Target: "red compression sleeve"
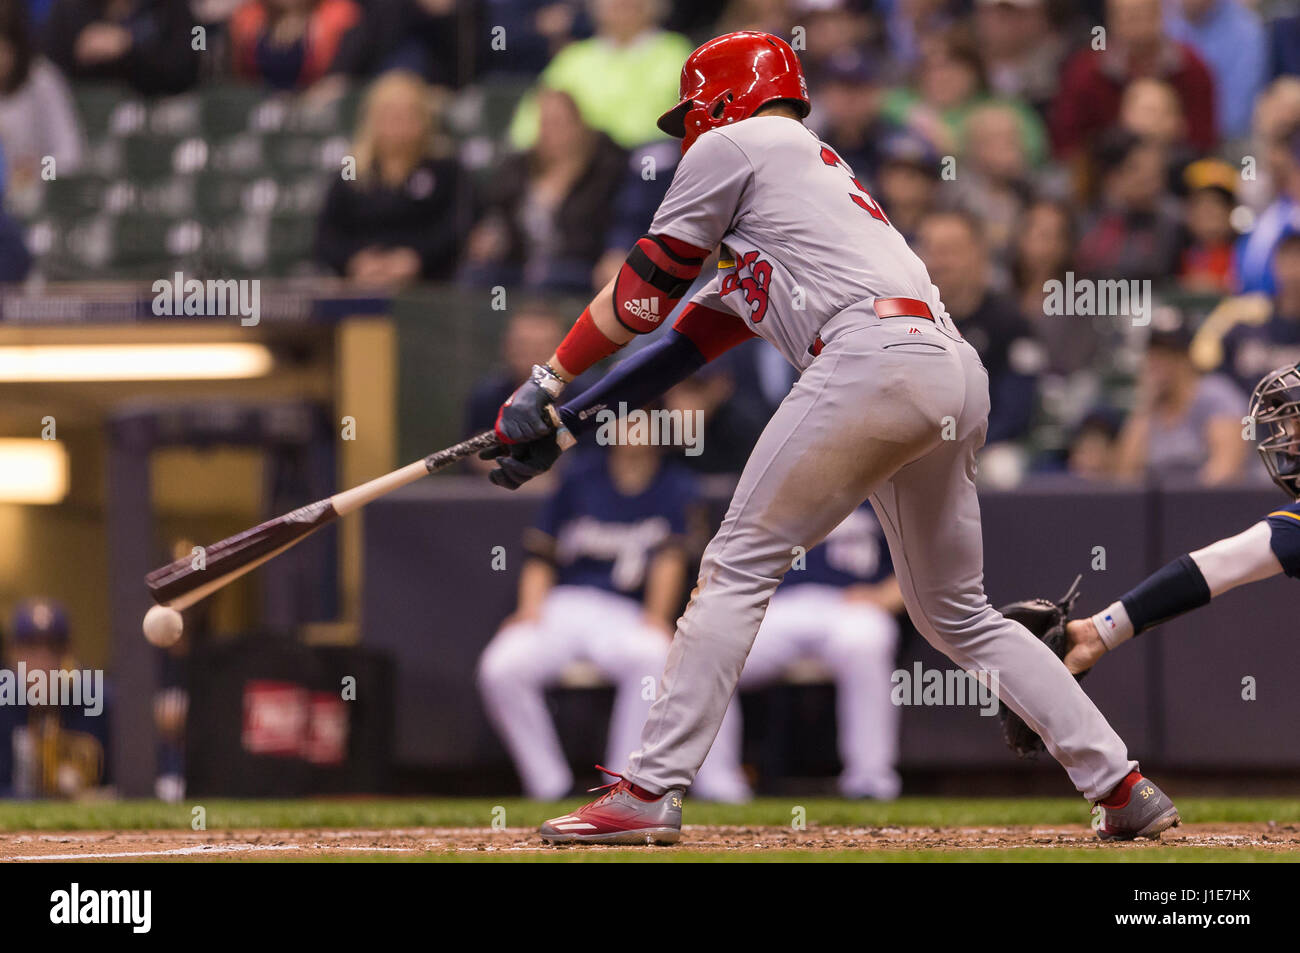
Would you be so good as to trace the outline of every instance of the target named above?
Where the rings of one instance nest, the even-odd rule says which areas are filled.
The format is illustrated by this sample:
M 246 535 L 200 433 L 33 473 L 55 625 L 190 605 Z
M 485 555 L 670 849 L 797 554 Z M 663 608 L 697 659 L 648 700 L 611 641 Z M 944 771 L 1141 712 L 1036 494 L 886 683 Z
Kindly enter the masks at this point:
M 609 338 L 597 327 L 588 307 L 581 315 L 557 349 L 556 356 L 565 371 L 575 378 L 616 351 L 622 346 Z
M 681 312 L 674 324 L 674 329 L 692 341 L 707 361 L 711 361 L 735 346 L 756 336 L 743 319 L 733 313 L 717 310 L 691 302 Z

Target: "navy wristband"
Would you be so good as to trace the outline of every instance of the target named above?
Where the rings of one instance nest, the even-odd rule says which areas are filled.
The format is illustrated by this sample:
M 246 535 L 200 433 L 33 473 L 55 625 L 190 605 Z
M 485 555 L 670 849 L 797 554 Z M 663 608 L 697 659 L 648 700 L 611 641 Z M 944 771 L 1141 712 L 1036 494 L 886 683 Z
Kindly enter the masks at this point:
M 1185 554 L 1151 575 L 1120 600 L 1128 613 L 1136 635 L 1156 625 L 1209 603 L 1211 599 L 1210 589 L 1199 568 L 1190 555 Z

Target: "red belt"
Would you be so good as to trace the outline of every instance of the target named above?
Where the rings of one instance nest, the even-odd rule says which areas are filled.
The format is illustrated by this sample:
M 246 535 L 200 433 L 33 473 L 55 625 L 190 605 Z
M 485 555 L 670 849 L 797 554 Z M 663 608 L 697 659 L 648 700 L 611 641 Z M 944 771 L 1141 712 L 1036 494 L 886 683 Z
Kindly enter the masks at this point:
M 902 297 L 877 297 L 872 304 L 877 316 L 882 319 L 900 317 L 922 318 L 934 322 L 934 317 L 928 304 L 924 300 Z M 820 354 L 824 346 L 819 334 L 808 350 L 814 357 Z

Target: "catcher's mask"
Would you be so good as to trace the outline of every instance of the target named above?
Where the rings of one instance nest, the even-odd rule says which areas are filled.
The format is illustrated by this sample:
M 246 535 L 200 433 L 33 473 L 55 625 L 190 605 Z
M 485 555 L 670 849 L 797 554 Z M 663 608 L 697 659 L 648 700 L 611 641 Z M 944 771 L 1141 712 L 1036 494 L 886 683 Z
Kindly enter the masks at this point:
M 667 134 L 682 139 L 683 154 L 703 132 L 750 117 L 762 106 L 775 100 L 790 101 L 802 117 L 807 116 L 810 108 L 806 81 L 798 57 L 788 43 L 773 35 L 755 31 L 741 31 L 723 35 L 703 44 L 687 58 L 681 74 L 679 103 L 659 118 L 658 127 Z
M 1281 367 L 1265 376 L 1255 388 L 1251 398 L 1249 414 L 1255 423 L 1258 450 L 1273 481 L 1294 499 L 1300 499 L 1300 364 Z

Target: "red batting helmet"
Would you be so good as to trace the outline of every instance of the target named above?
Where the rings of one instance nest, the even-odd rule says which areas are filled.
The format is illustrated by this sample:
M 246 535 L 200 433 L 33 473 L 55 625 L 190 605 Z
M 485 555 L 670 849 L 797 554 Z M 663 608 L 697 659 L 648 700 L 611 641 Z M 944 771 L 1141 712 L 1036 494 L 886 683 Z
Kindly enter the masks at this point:
M 774 100 L 789 100 L 797 104 L 802 117 L 811 110 L 806 82 L 799 60 L 791 47 L 781 38 L 763 32 L 743 31 L 723 35 L 703 44 L 688 57 L 683 67 L 680 83 L 680 103 L 659 118 L 658 127 L 666 133 L 683 140 L 682 153 L 705 131 L 750 117 L 763 105 Z

